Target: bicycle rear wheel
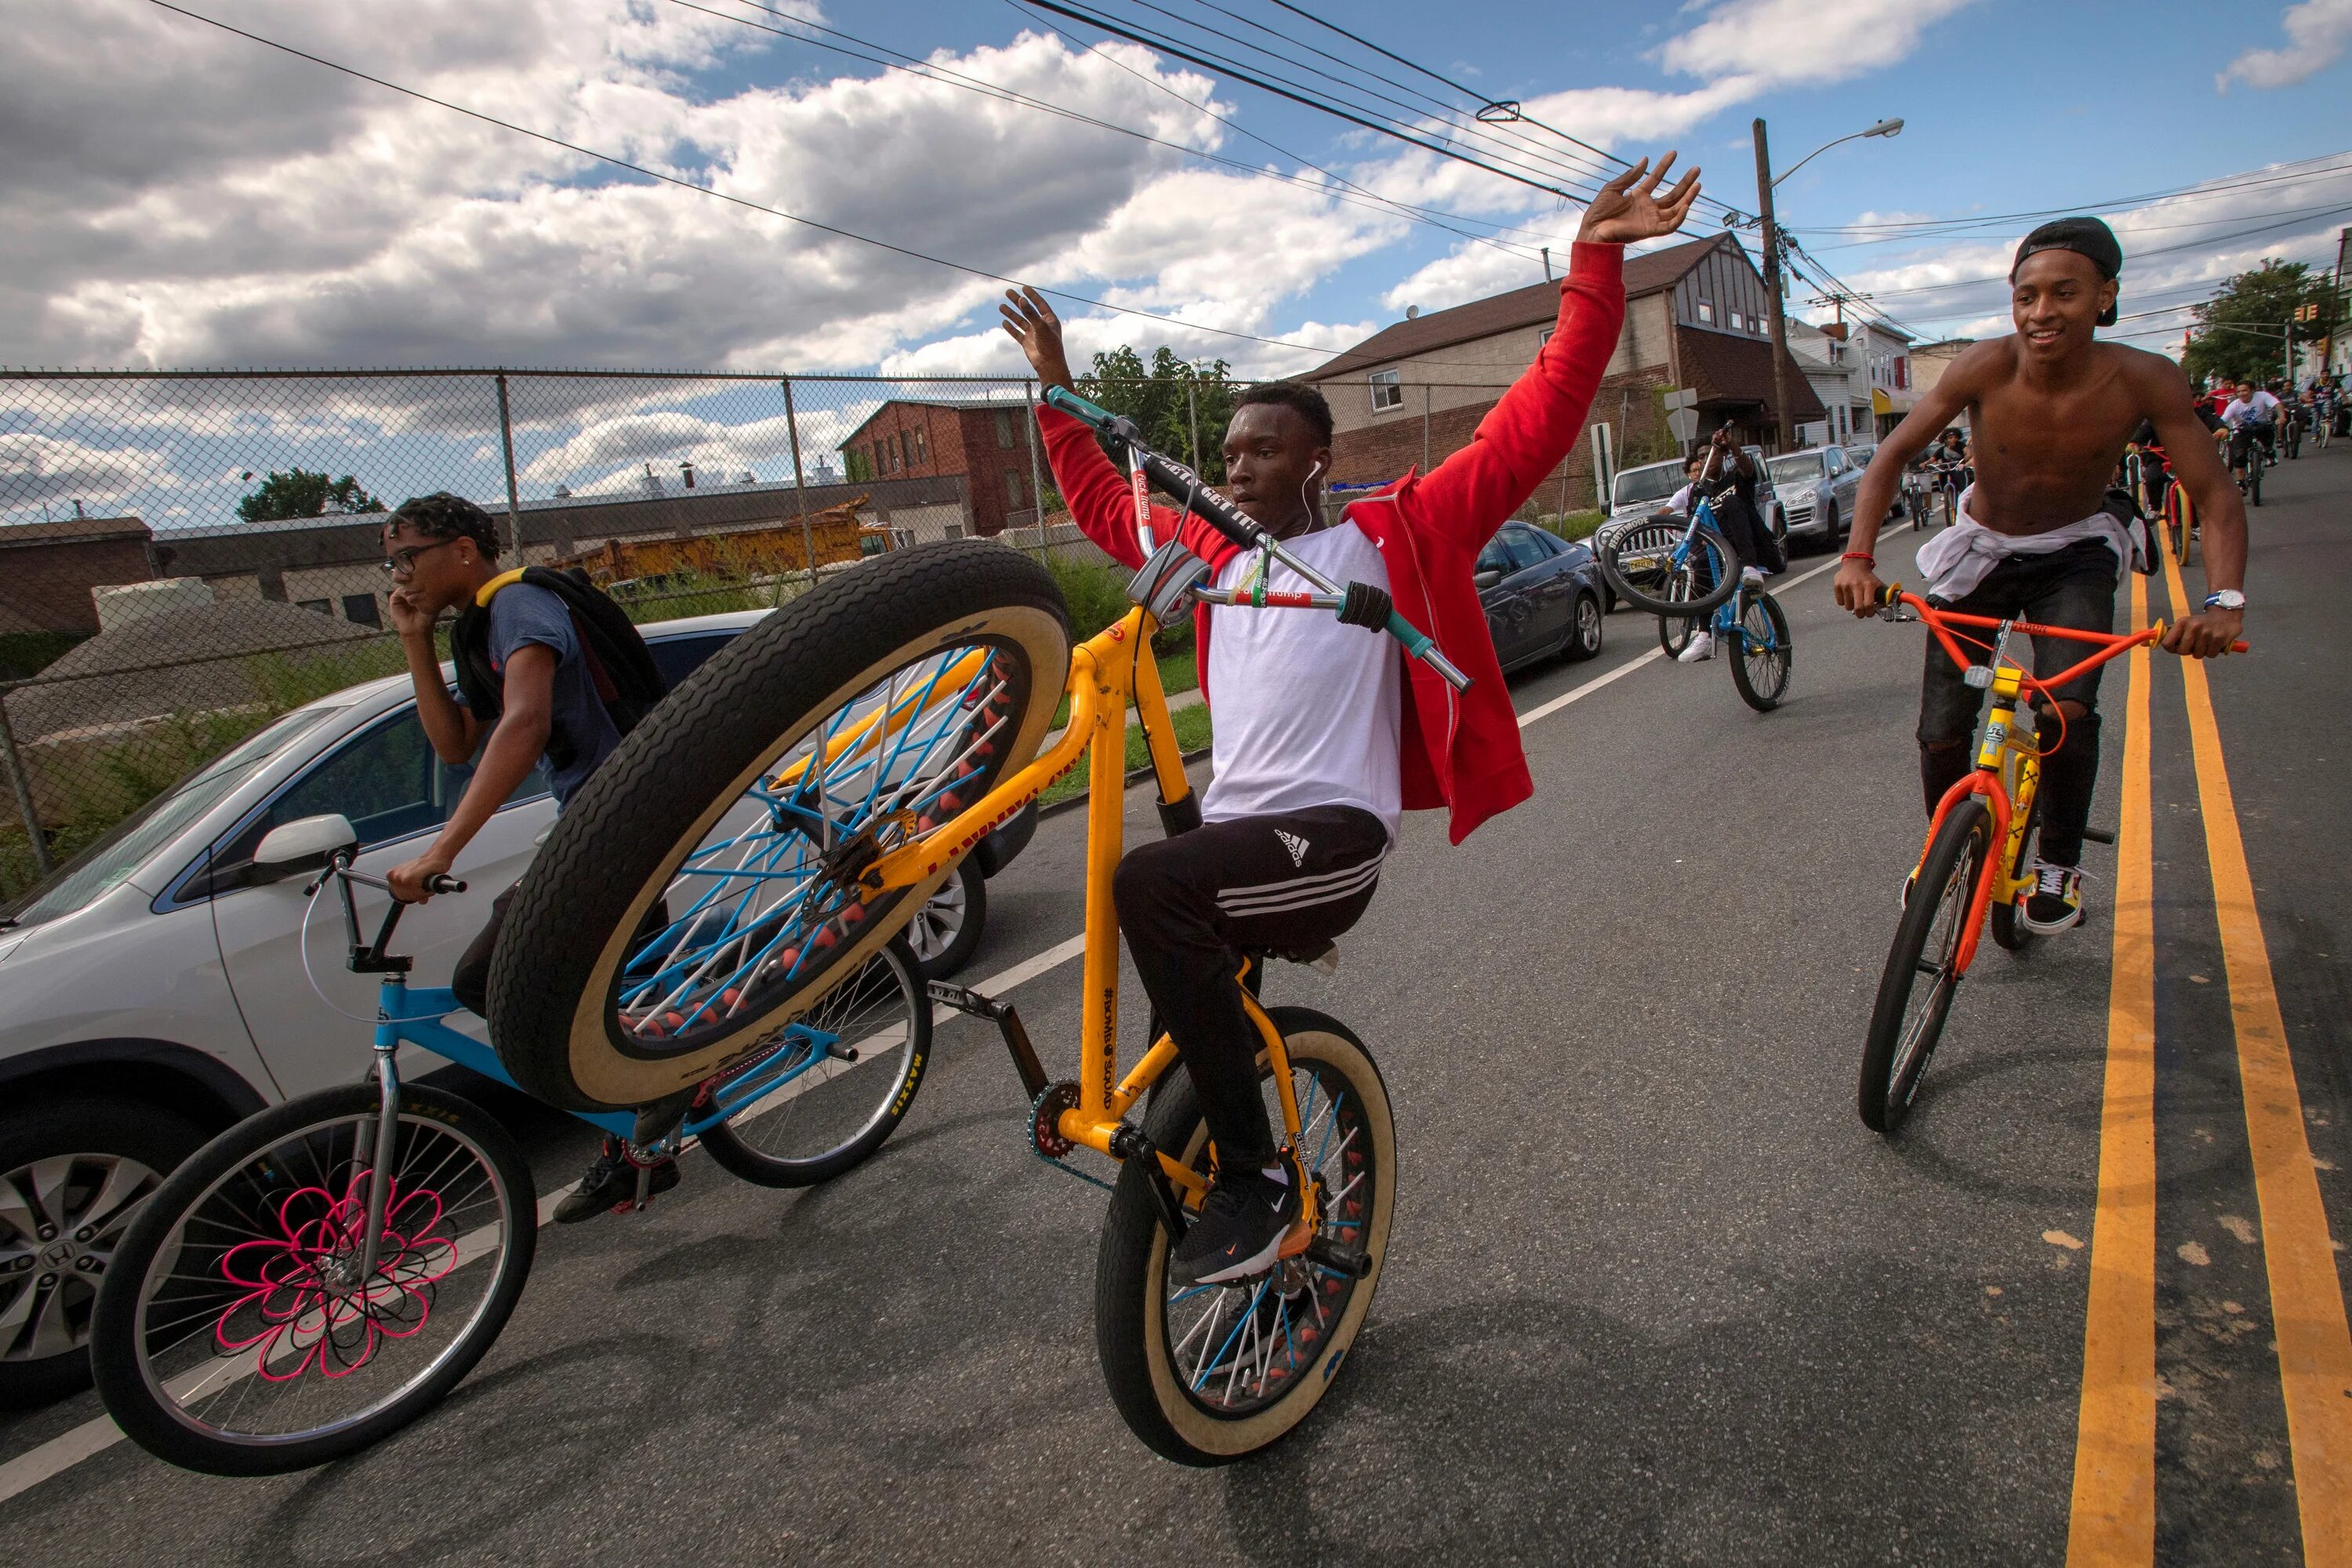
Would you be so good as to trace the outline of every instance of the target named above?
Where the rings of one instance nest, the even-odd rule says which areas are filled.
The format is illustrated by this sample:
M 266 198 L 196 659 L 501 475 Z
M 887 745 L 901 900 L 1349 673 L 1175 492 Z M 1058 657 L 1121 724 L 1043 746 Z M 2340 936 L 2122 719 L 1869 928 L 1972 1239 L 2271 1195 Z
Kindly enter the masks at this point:
M 1321 1235 L 1369 1256 L 1371 1270 L 1360 1279 L 1343 1276 L 1301 1256 L 1234 1285 L 1173 1287 L 1166 1276 L 1171 1242 L 1140 1163 L 1128 1162 L 1118 1181 L 1102 1238 L 1097 1273 L 1097 1349 L 1114 1403 L 1138 1437 L 1164 1458 L 1200 1467 L 1226 1463 L 1260 1450 L 1296 1428 L 1321 1398 L 1360 1329 L 1376 1289 L 1391 1221 L 1396 1181 L 1394 1128 L 1384 1084 L 1368 1052 L 1345 1025 L 1304 1008 L 1267 1009 L 1286 1045 L 1301 1124 L 1301 1161 L 1319 1192 Z M 1208 1135 L 1191 1079 L 1181 1067 L 1160 1080 L 1144 1128 L 1154 1146 L 1205 1172 Z M 1276 1129 L 1281 1125 L 1270 1076 L 1265 1092 Z
M 1035 755 L 1065 685 L 1070 655 L 1066 615 L 1051 575 L 1001 543 L 972 539 L 898 550 L 844 572 L 751 629 L 709 661 L 637 727 L 573 800 L 516 892 L 490 975 L 491 1037 L 524 1090 L 567 1110 L 642 1106 L 689 1089 L 778 1047 L 787 1025 L 866 966 L 955 869 L 971 842 L 945 845 L 916 885 L 875 896 L 856 881 L 872 857 L 929 836 Z M 657 902 L 676 915 L 648 939 L 636 936 Z
M 360 1277 L 381 1098 L 364 1083 L 301 1097 L 245 1121 L 196 1152 L 152 1197 L 112 1258 L 96 1301 L 91 1335 L 92 1371 L 108 1410 L 127 1435 L 161 1458 L 187 1468 L 233 1477 L 273 1474 L 322 1464 L 371 1445 L 436 1405 L 478 1363 L 503 1329 L 526 1279 L 536 1244 L 536 1196 L 530 1171 L 503 1128 L 467 1100 L 428 1088 L 404 1085 L 390 1167 L 393 1182 L 373 1276 Z
M 1731 677 L 1743 701 L 1759 712 L 1770 711 L 1785 699 L 1792 667 L 1792 644 L 1786 618 L 1776 600 L 1766 591 L 1757 589 L 1748 591 L 1740 608 L 1738 656 L 1730 660 Z
M 1738 585 L 1739 563 L 1725 541 L 1715 530 L 1671 518 L 1637 521 L 1607 536 L 1596 553 L 1604 579 L 1618 597 L 1648 615 L 1675 617 L 1702 616 L 1727 600 Z
M 726 1121 L 702 1130 L 699 1140 L 716 1163 L 742 1180 L 771 1187 L 798 1187 L 825 1181 L 852 1168 L 879 1148 L 904 1118 L 921 1082 L 929 1050 L 932 1011 L 912 952 L 902 937 L 887 943 L 798 1018 L 769 1053 L 733 1073 L 714 1089 L 724 1105 L 740 1093 L 741 1103 Z
M 1907 1116 L 1926 1066 L 1936 1047 L 1960 976 L 1957 960 L 1974 889 L 1991 852 L 1992 817 L 1981 800 L 1971 796 L 1948 810 L 1914 882 L 1883 972 L 1862 1062 L 1858 1102 L 1862 1121 L 1874 1131 L 1892 1135 Z
M 1697 617 L 1662 617 L 1657 618 L 1658 637 L 1661 648 L 1670 657 L 1678 658 L 1687 647 L 1701 623 Z
M 1996 944 L 2007 952 L 2021 952 L 2031 946 L 2035 935 L 2024 923 L 2019 905 L 2013 900 L 1994 900 L 1990 907 L 1990 929 Z M 2026 830 L 2019 836 L 2017 852 L 2006 869 L 2012 879 L 2020 874 L 2033 854 L 2043 804 L 2037 787 L 2028 809 Z

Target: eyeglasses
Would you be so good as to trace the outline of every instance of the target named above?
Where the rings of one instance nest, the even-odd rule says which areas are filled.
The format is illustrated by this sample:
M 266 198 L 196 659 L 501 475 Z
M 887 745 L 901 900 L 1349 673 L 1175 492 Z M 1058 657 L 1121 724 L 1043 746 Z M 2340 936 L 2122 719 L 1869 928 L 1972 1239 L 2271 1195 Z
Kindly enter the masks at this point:
M 392 550 L 381 563 L 382 570 L 388 574 L 397 577 L 412 574 L 416 558 L 420 555 L 456 542 L 457 539 L 453 537 L 424 545 Z

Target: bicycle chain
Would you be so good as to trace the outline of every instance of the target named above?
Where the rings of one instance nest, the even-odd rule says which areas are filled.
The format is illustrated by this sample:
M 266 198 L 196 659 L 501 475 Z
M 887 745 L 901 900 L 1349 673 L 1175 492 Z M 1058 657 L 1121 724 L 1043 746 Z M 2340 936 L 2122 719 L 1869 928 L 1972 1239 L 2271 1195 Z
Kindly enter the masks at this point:
M 1033 1100 L 1027 1131 L 1027 1140 L 1031 1152 L 1051 1167 L 1109 1192 L 1114 1185 L 1069 1163 L 1066 1156 L 1075 1152 L 1076 1145 L 1058 1132 L 1060 1112 L 1077 1107 L 1079 1088 L 1067 1080 L 1047 1086 Z

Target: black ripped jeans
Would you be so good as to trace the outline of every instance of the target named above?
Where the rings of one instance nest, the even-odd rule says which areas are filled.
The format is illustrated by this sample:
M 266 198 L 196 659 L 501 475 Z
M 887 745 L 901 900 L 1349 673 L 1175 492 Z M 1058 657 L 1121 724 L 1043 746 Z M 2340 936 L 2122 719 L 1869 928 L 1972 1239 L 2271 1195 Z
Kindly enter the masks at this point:
M 1933 601 L 1938 608 L 2096 632 L 2112 631 L 2119 562 L 2109 543 L 2094 538 L 2045 555 L 2014 555 L 1997 564 L 1974 591 L 1955 602 Z M 2041 811 L 2038 854 L 2045 860 L 2068 867 L 2078 865 L 2098 765 L 2100 719 L 2095 706 L 2101 669 L 2095 668 L 2038 704 L 2038 735 L 2044 751 L 2038 795 Z M 1985 692 L 1969 685 L 1938 640 L 1930 636 L 1927 643 L 1917 739 L 1926 805 L 1931 816 L 1946 791 L 1973 769 L 1972 738 Z M 2095 651 L 2093 646 L 2060 638 L 2034 639 L 2032 670 L 2039 679 L 2059 673 Z M 2060 700 L 2078 701 L 2086 711 L 2079 717 L 2061 721 L 2053 707 Z M 1986 649 L 1963 641 L 1960 647 L 1980 664 L 1989 657 Z M 1992 633 L 1971 632 L 1989 646 Z

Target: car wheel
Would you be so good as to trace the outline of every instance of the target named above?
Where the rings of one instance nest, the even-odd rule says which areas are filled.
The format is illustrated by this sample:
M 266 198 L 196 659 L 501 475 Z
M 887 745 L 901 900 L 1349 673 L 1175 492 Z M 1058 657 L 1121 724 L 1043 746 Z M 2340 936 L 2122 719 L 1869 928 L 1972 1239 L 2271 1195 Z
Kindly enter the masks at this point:
M 1563 650 L 1569 659 L 1580 661 L 1591 658 L 1601 651 L 1604 635 L 1603 611 L 1597 598 L 1590 594 L 1580 594 L 1575 603 L 1572 625 Z
M 986 879 L 979 868 L 969 857 L 920 910 L 906 928 L 905 936 L 922 980 L 946 979 L 962 968 L 979 943 L 986 909 Z
M 0 1408 L 45 1403 L 85 1388 L 90 1382 L 87 1349 L 91 1305 L 107 1262 L 142 1202 L 173 1168 L 205 1142 L 205 1129 L 173 1112 L 136 1100 L 36 1100 L 0 1116 Z
M 1823 535 L 1826 547 L 1833 549 L 1839 545 L 1843 537 L 1839 516 L 1835 504 L 1832 502 L 1824 512 L 1824 527 Z

